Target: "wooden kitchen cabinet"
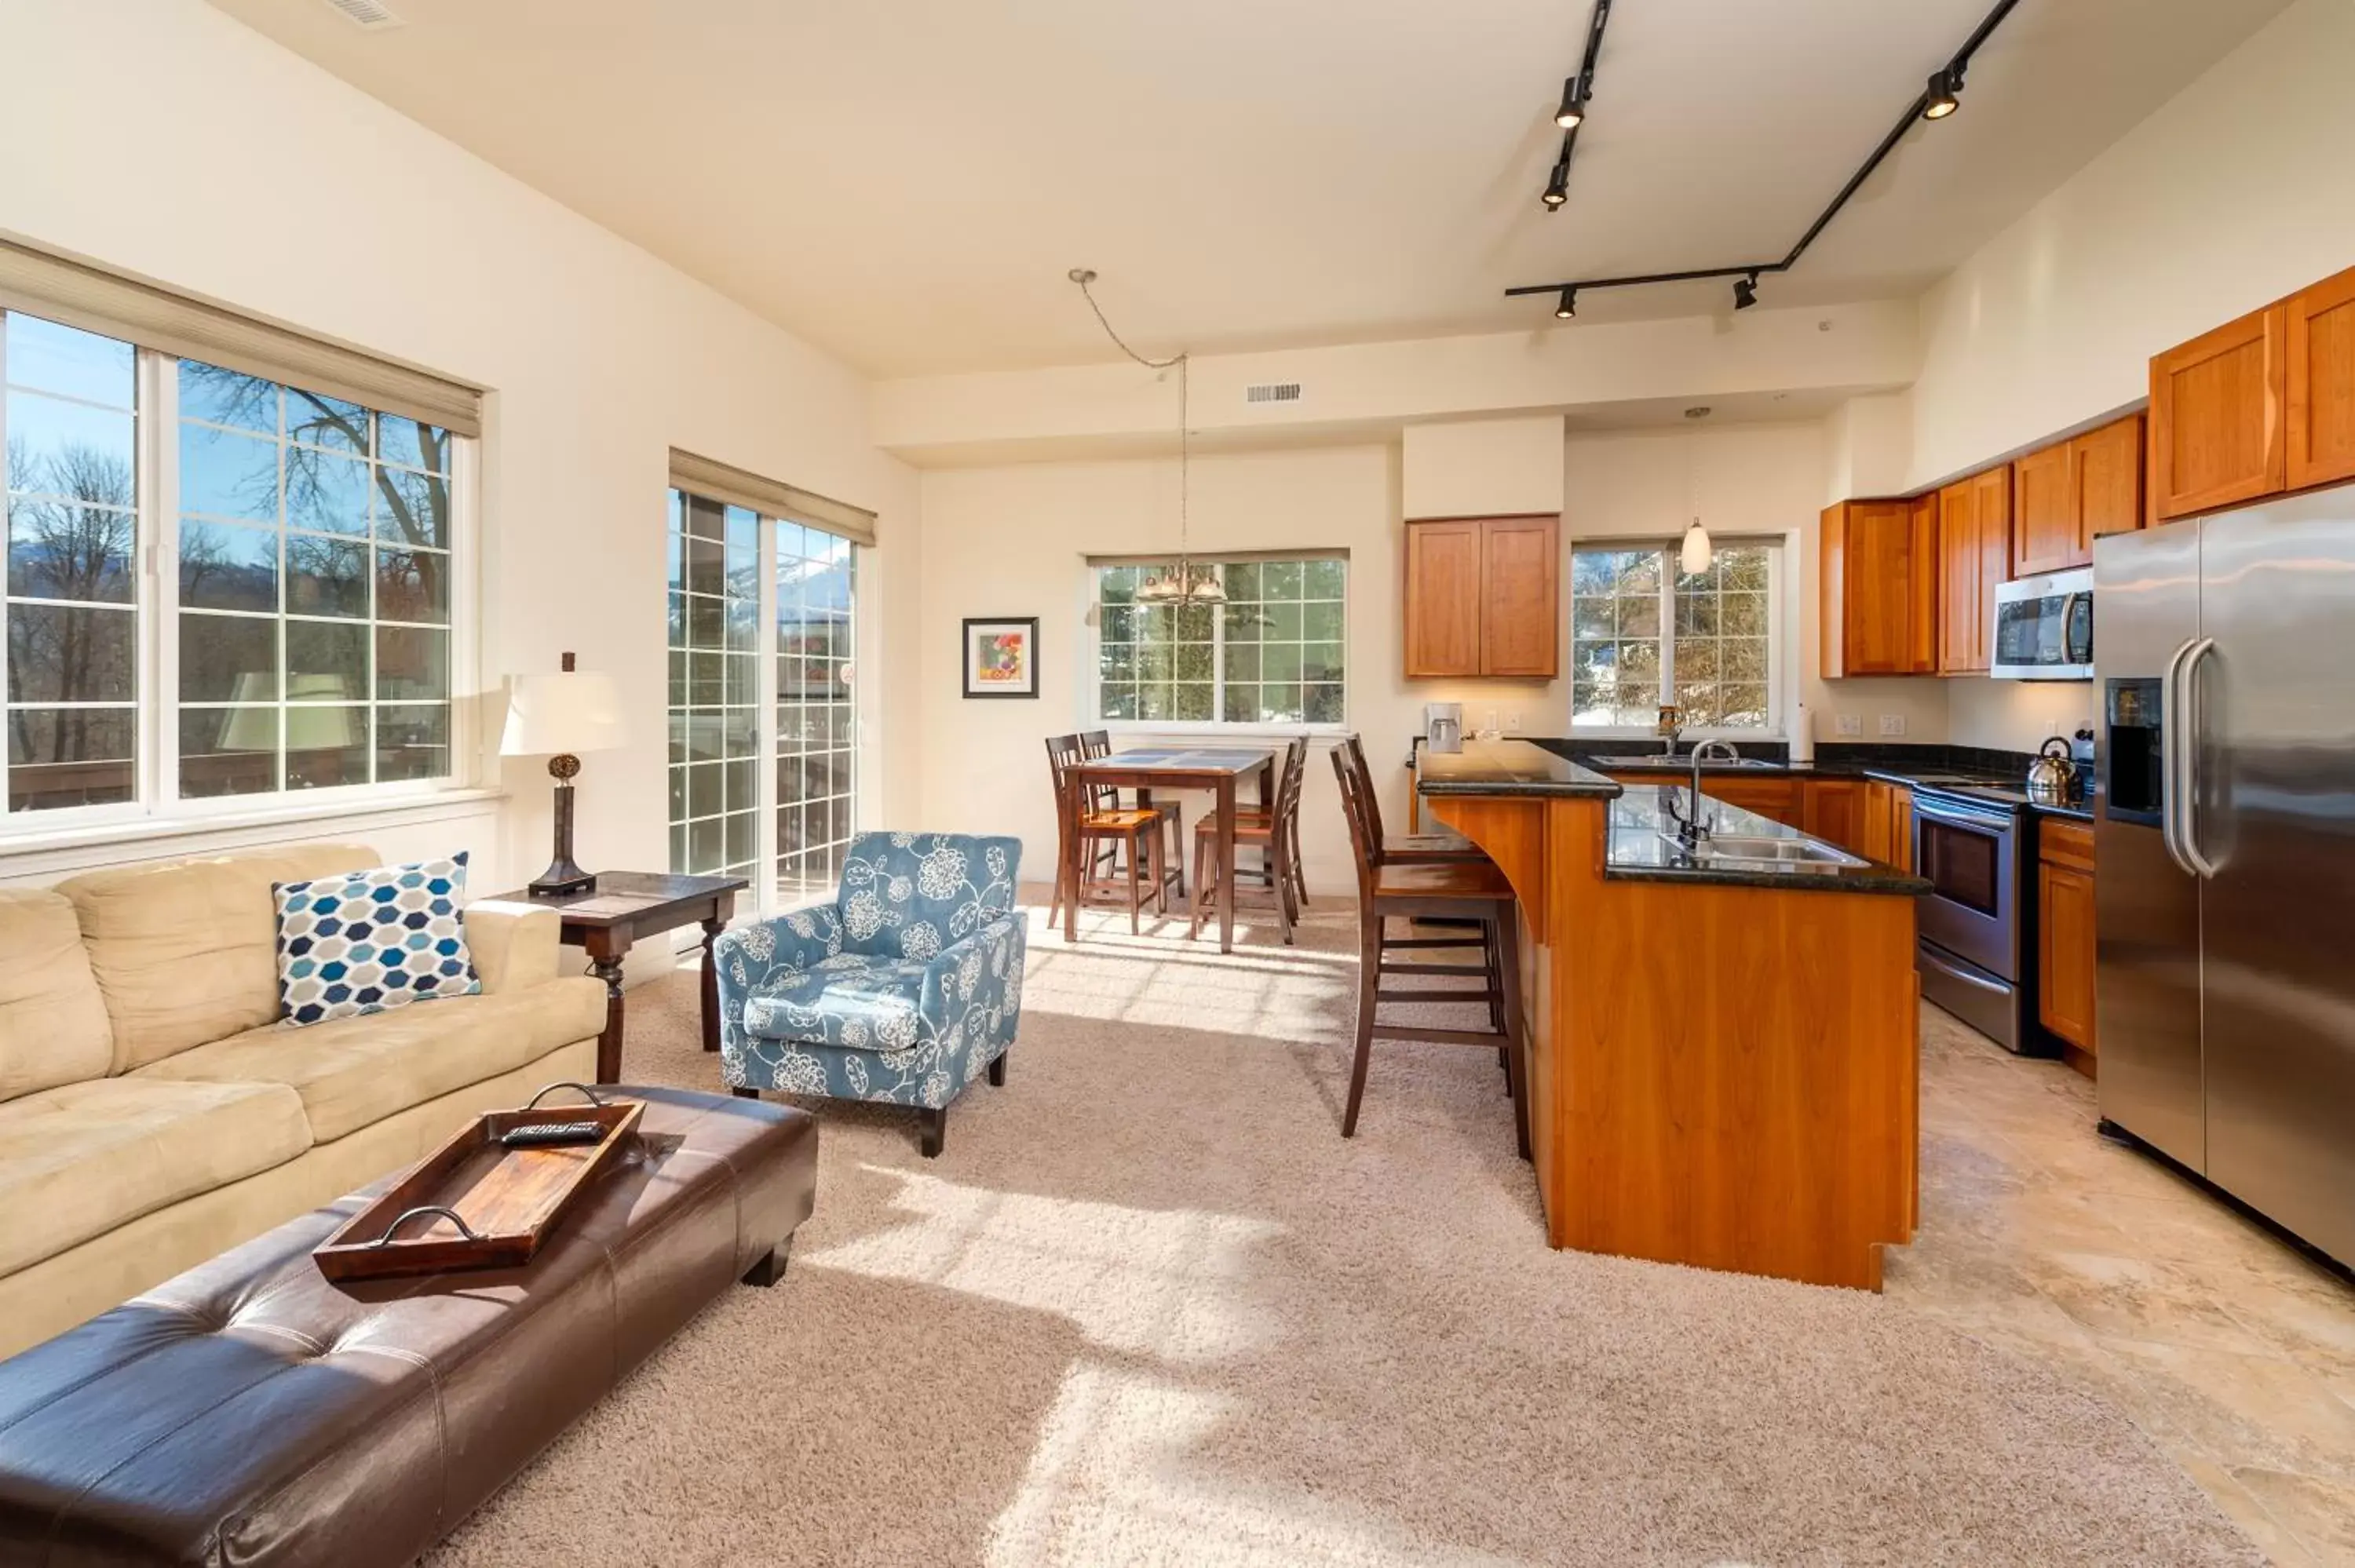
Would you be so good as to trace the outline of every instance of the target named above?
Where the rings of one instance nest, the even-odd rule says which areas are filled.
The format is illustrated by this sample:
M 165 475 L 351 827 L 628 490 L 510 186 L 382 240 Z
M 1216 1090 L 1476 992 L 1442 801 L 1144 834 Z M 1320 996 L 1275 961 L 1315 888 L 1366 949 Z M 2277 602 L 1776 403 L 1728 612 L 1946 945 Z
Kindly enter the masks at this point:
M 1937 542 L 1935 513 L 1903 500 L 1849 501 L 1827 509 L 1821 518 L 1819 668 L 1822 678 L 1935 673 L 1936 667 Z
M 1800 781 L 1788 778 L 1737 778 L 1711 777 L 1704 774 L 1703 794 L 1786 825 L 1802 826 Z
M 1867 832 L 1867 797 L 1870 781 L 1862 779 L 1810 779 L 1804 780 L 1802 828 L 1806 833 L 1853 853 L 1870 856 Z
M 2086 824 L 2046 817 L 2039 824 L 2038 897 L 2040 973 L 2038 1008 L 2042 1025 L 2065 1043 L 2072 1065 L 2091 1075 L 2096 1053 L 2095 1004 L 2096 948 L 2094 833 Z
M 1862 839 L 1854 851 L 1870 859 L 1902 870 L 1912 870 L 1912 790 L 1907 787 L 1872 779 L 1866 784 Z
M 1493 676 L 1550 680 L 1559 675 L 1560 566 L 1559 517 L 1550 515 L 1412 521 L 1407 525 L 1404 652 L 1405 674 L 1409 679 Z
M 2145 418 L 2137 413 L 2083 434 L 2069 441 L 2071 500 L 2075 515 L 2076 534 L 2073 565 L 2090 565 L 2094 540 L 2107 535 L 2136 531 L 2144 525 Z
M 2236 320 L 2153 358 L 2150 366 L 2148 486 L 2150 513 L 2156 521 L 2178 518 L 2278 493 L 2287 483 L 2287 304 L 2277 304 Z
M 2144 525 L 2145 419 L 2137 413 L 2029 454 L 2012 463 L 2012 559 L 2009 575 L 2033 576 L 2090 565 L 2094 539 Z
M 1938 584 L 1938 672 L 1943 674 L 1984 673 L 1990 667 L 1995 588 L 2010 576 L 2012 476 L 2009 468 L 1998 468 L 1955 483 L 1937 493 L 1939 556 Z
M 2287 302 L 2286 326 L 2287 413 L 2286 484 L 2293 490 L 2355 479 L 2355 270 L 2349 270 L 2295 296 Z

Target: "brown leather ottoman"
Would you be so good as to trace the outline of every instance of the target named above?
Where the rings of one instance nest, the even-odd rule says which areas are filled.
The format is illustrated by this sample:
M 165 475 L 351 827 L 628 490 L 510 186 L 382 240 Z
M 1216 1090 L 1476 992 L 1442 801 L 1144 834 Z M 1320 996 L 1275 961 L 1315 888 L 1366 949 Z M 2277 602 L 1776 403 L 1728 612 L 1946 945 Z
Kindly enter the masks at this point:
M 357 1195 L 277 1229 L 0 1365 L 0 1565 L 204 1564 L 212 1567 L 403 1564 L 429 1548 L 734 1281 L 771 1284 L 815 1198 L 816 1122 L 793 1108 L 667 1088 L 618 1086 L 616 1093 L 646 1101 L 638 1145 L 595 1181 L 528 1266 L 336 1286 L 322 1277 L 308 1253 L 365 1202 Z

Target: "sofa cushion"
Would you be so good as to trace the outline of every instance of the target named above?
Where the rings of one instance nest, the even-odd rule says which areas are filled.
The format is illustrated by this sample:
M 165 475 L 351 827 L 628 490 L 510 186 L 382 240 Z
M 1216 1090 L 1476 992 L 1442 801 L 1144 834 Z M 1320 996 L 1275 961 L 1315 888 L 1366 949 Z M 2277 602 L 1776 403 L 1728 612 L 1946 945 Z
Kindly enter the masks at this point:
M 89 964 L 71 903 L 47 890 L 0 890 L 0 1103 L 39 1090 L 106 1075 L 112 1062 L 112 1046 L 105 1007 Z
M 72 902 L 113 1030 L 112 1071 L 119 1074 L 271 1022 L 280 1015 L 272 886 L 379 864 L 381 857 L 362 845 L 317 845 L 261 853 L 130 867 L 91 874 L 59 884 L 57 890 Z
M 253 1082 L 180 1083 L 132 1077 L 79 1082 L 42 1091 L 0 1106 L 0 1272 L 4 1277 L 145 1214 L 293 1160 L 312 1145 L 301 1097 L 286 1085 Z
M 325 1144 L 405 1108 L 515 1068 L 564 1044 L 596 1035 L 605 1023 L 606 994 L 600 981 L 573 976 L 510 993 L 439 999 L 381 1013 L 342 1018 L 299 1030 L 270 1025 L 179 1053 L 139 1070 L 138 1080 L 270 1082 L 288 1085 L 300 1096 L 314 1141 Z
M 474 972 L 461 919 L 467 857 L 464 851 L 450 857 L 274 885 L 272 895 L 277 924 L 277 962 L 283 1022 L 298 1026 L 383 1012 L 422 1001 L 472 994 L 482 989 Z
M 910 959 L 889 959 L 846 952 L 825 959 L 808 970 L 786 972 L 759 986 L 744 1003 L 741 1022 L 745 1033 L 754 1037 L 883 1053 L 907 1049 L 917 1042 L 926 961 Z

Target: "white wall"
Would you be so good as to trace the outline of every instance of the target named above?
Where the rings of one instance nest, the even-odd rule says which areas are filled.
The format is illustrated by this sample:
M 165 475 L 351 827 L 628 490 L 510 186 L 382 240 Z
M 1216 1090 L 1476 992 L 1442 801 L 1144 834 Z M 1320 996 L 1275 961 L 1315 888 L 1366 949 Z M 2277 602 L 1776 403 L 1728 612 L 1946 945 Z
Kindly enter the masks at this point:
M 511 672 L 552 669 L 563 649 L 621 680 L 634 738 L 629 750 L 590 758 L 581 779 L 581 859 L 592 865 L 662 867 L 667 855 L 663 504 L 668 448 L 680 446 L 878 511 L 862 669 L 876 715 L 912 713 L 915 488 L 911 473 L 868 440 L 865 384 L 804 344 L 196 0 L 10 0 L 3 24 L 8 85 L 0 101 L 0 224 L 15 236 L 490 388 L 483 457 L 483 656 L 471 687 L 492 694 L 485 724 L 495 742 L 500 679 Z M 546 859 L 549 812 L 545 772 L 527 761 L 506 767 L 509 808 L 468 833 L 482 885 L 534 873 Z M 877 726 L 866 771 L 886 815 L 913 801 L 913 735 Z
M 2347 0 L 2301 0 L 2038 204 L 2019 221 L 1972 256 L 1922 302 L 1923 364 L 1913 389 L 1913 480 L 1923 485 L 2147 397 L 2149 356 L 2355 262 L 2355 6 Z
M 1558 416 L 1513 419 L 1469 420 L 1406 426 L 1402 433 L 1402 511 L 1409 519 L 1546 514 L 1561 513 L 1563 503 L 1563 420 Z

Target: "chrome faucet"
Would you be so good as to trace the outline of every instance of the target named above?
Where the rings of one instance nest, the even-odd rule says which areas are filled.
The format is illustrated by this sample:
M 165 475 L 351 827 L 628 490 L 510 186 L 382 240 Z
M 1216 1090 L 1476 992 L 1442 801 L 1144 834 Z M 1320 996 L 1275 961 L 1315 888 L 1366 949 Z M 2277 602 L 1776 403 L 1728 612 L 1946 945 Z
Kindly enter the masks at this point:
M 1731 741 L 1712 738 L 1699 742 L 1690 753 L 1689 818 L 1677 816 L 1672 806 L 1671 816 L 1678 822 L 1679 842 L 1689 851 L 1711 837 L 1711 828 L 1702 821 L 1701 775 L 1704 759 L 1712 755 L 1721 755 L 1730 760 L 1740 761 L 1738 750 Z

